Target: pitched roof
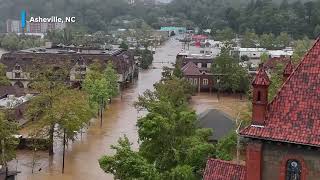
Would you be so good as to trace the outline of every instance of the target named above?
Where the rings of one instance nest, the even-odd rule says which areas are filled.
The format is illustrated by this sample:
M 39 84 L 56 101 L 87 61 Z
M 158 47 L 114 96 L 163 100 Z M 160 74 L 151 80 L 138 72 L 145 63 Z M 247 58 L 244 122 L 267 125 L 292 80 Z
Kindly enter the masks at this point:
M 184 75 L 201 75 L 201 73 L 197 66 L 192 62 L 187 63 L 185 66 L 181 67 L 183 68 L 181 69 Z
M 254 126 L 250 126 L 241 131 L 241 136 L 276 141 L 293 143 L 320 147 L 320 114 L 319 112 L 320 106 L 320 39 L 319 38 L 314 45 L 306 55 L 295 70 L 284 84 L 272 102 L 268 105 L 265 120 L 265 126 L 261 127 Z
M 209 137 L 209 140 L 213 140 L 217 141 L 218 140 L 229 134 L 235 127 L 235 122 L 231 117 L 224 113 L 216 109 L 209 109 L 198 115 L 199 125 L 202 128 L 209 128 L 213 129 L 213 133 L 212 136 Z
M 258 72 L 255 77 L 255 78 L 252 83 L 252 85 L 257 85 L 268 86 L 270 85 L 270 81 L 268 76 L 264 69 L 261 67 L 260 67 Z
M 208 159 L 206 166 L 206 167 L 203 178 L 205 180 L 245 180 L 246 176 L 246 170 L 245 166 L 241 165 L 234 164 L 230 162 L 226 161 L 219 160 L 215 159 Z

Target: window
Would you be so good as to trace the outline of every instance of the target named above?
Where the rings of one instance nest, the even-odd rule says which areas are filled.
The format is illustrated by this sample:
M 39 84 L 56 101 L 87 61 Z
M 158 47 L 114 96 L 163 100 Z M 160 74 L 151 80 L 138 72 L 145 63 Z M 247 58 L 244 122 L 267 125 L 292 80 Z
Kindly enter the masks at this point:
M 202 63 L 197 63 L 198 68 L 201 68 L 202 67 Z
M 198 84 L 197 79 L 194 79 L 194 80 L 193 84 L 196 85 Z
M 295 160 L 289 160 L 287 161 L 286 170 L 286 180 L 301 180 L 301 165 L 299 161 Z
M 14 68 L 14 70 L 21 70 L 21 66 L 17 64 L 16 64 Z
M 258 91 L 257 101 L 261 101 L 261 93 L 262 92 Z
M 208 79 L 203 79 L 203 85 L 208 85 Z

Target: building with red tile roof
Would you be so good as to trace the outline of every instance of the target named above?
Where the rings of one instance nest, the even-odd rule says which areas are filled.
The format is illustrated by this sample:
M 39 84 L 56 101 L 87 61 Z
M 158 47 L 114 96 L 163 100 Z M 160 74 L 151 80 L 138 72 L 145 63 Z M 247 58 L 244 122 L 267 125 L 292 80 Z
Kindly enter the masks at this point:
M 203 179 L 206 180 L 245 180 L 246 173 L 246 169 L 245 166 L 241 165 L 239 165 L 226 161 L 219 160 L 215 159 L 208 159 L 206 168 L 205 170 Z
M 268 89 L 270 81 L 262 68 L 253 82 L 252 119 L 251 125 L 243 129 L 239 134 L 247 141 L 246 150 L 246 173 L 245 180 L 316 180 L 320 179 L 320 158 L 319 154 L 320 148 L 320 58 L 320 39 L 317 39 L 314 45 L 304 57 L 298 66 L 294 70 L 291 61 L 287 64 L 283 74 L 285 81 L 275 98 L 268 104 Z M 222 168 L 229 168 L 225 163 L 218 163 L 217 167 Z M 212 174 L 220 173 L 218 168 L 211 168 Z M 219 178 L 222 180 L 228 180 L 228 178 Z M 242 177 L 241 172 L 237 176 Z M 208 168 L 211 166 L 207 164 Z

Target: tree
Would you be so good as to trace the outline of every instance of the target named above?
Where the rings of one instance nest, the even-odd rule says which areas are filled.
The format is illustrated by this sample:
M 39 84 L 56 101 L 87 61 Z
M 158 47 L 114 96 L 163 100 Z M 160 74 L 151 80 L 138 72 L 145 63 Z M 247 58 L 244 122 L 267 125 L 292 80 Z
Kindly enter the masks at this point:
M 127 44 L 123 41 L 120 45 L 119 48 L 126 50 L 128 50 L 128 48 L 129 48 Z
M 73 139 L 78 131 L 83 128 L 92 116 L 91 108 L 89 105 L 89 99 L 86 94 L 77 90 L 73 90 L 64 85 L 64 81 L 58 76 L 58 72 L 49 70 L 45 72 L 41 72 L 35 76 L 35 81 L 31 86 L 40 93 L 29 101 L 26 114 L 29 120 L 36 121 L 33 127 L 34 134 L 47 138 L 49 136 L 49 154 L 53 155 L 53 143 L 55 134 L 59 135 L 64 134 L 66 139 Z
M 311 42 L 306 36 L 305 38 L 301 40 L 297 40 L 294 44 L 295 44 L 294 47 L 294 51 L 292 59 L 293 59 L 294 64 L 298 64 L 305 54 L 309 49 L 311 46 Z
M 0 146 L 1 153 L 3 149 L 4 146 L 4 160 L 3 158 L 0 164 L 6 166 L 6 163 L 11 160 L 15 157 L 15 152 L 17 144 L 18 146 L 18 142 L 17 139 L 13 136 L 17 134 L 17 124 L 13 123 L 15 122 L 10 122 L 7 120 L 6 119 L 4 114 L 2 113 L 0 113 L 0 141 L 1 139 Z
M 253 32 L 249 31 L 251 30 L 246 30 L 246 31 L 241 41 L 241 47 L 248 48 L 252 48 L 257 46 L 258 40 L 258 35 L 257 35 Z
M 155 92 L 146 91 L 136 104 L 137 109 L 144 108 L 149 112 L 146 116 L 139 119 L 137 124 L 139 137 L 140 146 L 139 151 L 135 152 L 131 150 L 129 141 L 126 137 L 118 141 L 119 145 L 111 147 L 117 150 L 115 156 L 103 156 L 100 160 L 100 167 L 108 173 L 112 173 L 117 177 L 125 179 L 194 179 L 200 178 L 207 158 L 214 155 L 214 146 L 206 141 L 212 132 L 206 129 L 198 129 L 196 125 L 197 118 L 195 112 L 189 110 L 186 105 L 188 94 L 181 85 L 183 81 L 175 78 L 167 80 L 164 80 L 155 85 Z
M 267 34 L 263 34 L 261 35 L 259 40 L 260 46 L 261 47 L 268 49 L 272 49 L 274 48 L 274 44 L 275 38 L 273 34 L 271 33 Z
M 281 86 L 283 83 L 283 75 L 282 75 L 284 70 L 284 66 L 280 64 L 278 64 L 273 70 L 271 74 L 271 76 L 270 81 L 271 81 L 268 92 L 268 100 L 271 102 L 274 98 L 281 87 Z
M 102 68 L 101 70 L 102 65 L 98 63 L 94 63 L 94 64 L 90 66 L 89 70 L 90 71 L 86 73 L 86 75 L 85 79 L 83 83 L 83 88 L 88 94 L 89 95 L 90 103 L 92 107 L 98 107 L 98 111 L 100 114 L 100 118 L 101 124 L 100 124 L 102 127 L 102 117 L 104 106 L 104 105 L 111 97 L 111 96 L 110 92 L 114 93 L 112 87 L 110 89 L 109 84 L 110 83 L 110 86 L 112 82 L 111 82 L 113 77 L 110 77 L 110 82 L 107 82 L 106 75 L 112 71 L 109 70 L 104 72 L 106 73 L 104 75 Z
M 4 66 L 1 62 L 0 64 L 0 86 L 3 86 L 10 85 L 10 82 L 6 75 L 6 71 L 5 64 Z
M 235 38 L 235 34 L 231 28 L 226 28 L 222 30 L 217 30 L 215 37 L 218 41 L 230 41 Z
M 108 91 L 109 98 L 110 98 L 114 97 L 118 95 L 119 91 L 118 77 L 117 73 L 113 67 L 113 65 L 111 61 L 109 61 L 105 70 L 104 73 L 105 78 L 108 85 Z
M 212 65 L 211 70 L 213 74 L 218 74 L 221 76 L 215 76 L 215 79 L 216 83 L 219 79 L 219 85 L 217 82 L 215 86 L 218 90 L 237 92 L 237 91 L 241 92 L 245 92 L 248 88 L 249 84 L 249 80 L 247 71 L 242 67 L 239 64 L 228 52 L 228 50 L 225 50 L 217 57 Z
M 147 50 L 144 50 L 141 52 L 140 65 L 142 69 L 148 69 L 151 64 L 152 64 L 153 60 L 153 56 L 152 52 L 146 49 Z
M 261 54 L 260 59 L 262 63 L 266 63 L 269 59 L 269 55 L 268 54 L 264 52 L 264 53 Z
M 281 32 L 279 36 L 278 35 L 276 39 L 277 45 L 278 47 L 282 47 L 282 48 L 286 47 L 290 45 L 290 38 L 287 32 Z
M 237 138 L 237 134 L 233 131 L 227 136 L 221 139 L 217 144 L 216 154 L 219 159 L 227 160 L 229 161 L 233 159 L 236 149 Z

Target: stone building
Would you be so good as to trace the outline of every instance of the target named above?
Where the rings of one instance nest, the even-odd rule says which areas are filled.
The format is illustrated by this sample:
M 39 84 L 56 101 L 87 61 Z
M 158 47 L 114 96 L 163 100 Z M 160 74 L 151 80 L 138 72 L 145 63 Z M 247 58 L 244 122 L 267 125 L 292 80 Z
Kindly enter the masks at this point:
M 65 68 L 70 71 L 69 77 L 69 81 L 71 85 L 77 84 L 81 83 L 84 78 L 86 73 L 89 69 L 89 65 L 95 62 L 100 62 L 104 67 L 108 61 L 112 61 L 115 69 L 118 73 L 119 81 L 118 81 L 120 85 L 124 85 L 126 82 L 130 82 L 138 72 L 133 54 L 129 51 L 119 50 L 108 51 L 91 49 L 79 49 L 72 47 L 68 48 L 39 48 L 7 53 L 2 55 L 0 62 L 6 66 L 6 74 L 12 84 L 20 87 L 27 88 L 32 81 L 30 77 L 30 72 L 38 70 L 39 67 L 50 66 L 56 69 Z
M 268 89 L 270 81 L 265 71 L 261 67 L 253 83 L 252 121 L 251 125 L 243 129 L 240 134 L 246 141 L 246 156 L 245 165 L 235 165 L 231 162 L 209 159 L 207 165 L 204 175 L 205 180 L 320 180 L 320 158 L 319 154 L 320 146 L 320 80 L 319 76 L 320 70 L 320 39 L 318 39 L 314 45 L 304 57 L 298 66 L 293 70 L 291 65 L 287 65 L 284 75 L 290 74 L 290 76 L 284 77 L 285 81 L 275 98 L 268 104 Z

